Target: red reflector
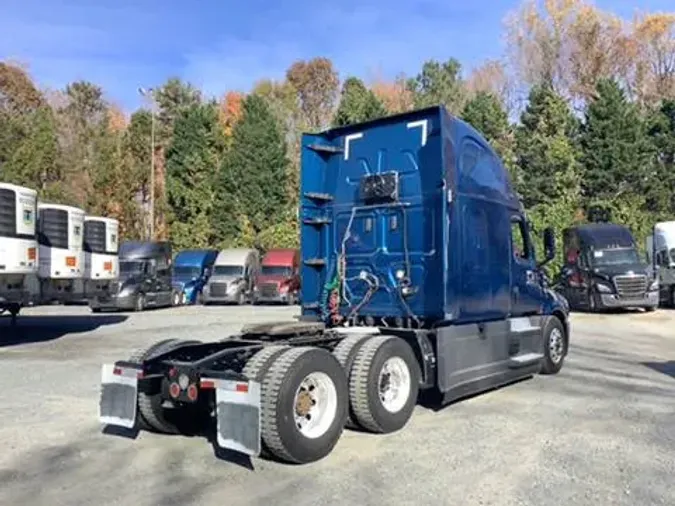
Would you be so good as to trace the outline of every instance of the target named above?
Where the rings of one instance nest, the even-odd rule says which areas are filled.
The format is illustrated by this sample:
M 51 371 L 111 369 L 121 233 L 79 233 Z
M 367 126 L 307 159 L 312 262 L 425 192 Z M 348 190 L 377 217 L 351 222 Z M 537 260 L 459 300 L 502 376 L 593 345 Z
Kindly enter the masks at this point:
M 203 389 L 215 389 L 215 384 L 213 381 L 209 380 L 201 380 L 200 383 L 200 387 Z
M 247 393 L 249 389 L 248 384 L 246 383 L 238 383 L 235 388 L 236 392 L 245 393 Z
M 122 375 L 122 369 L 118 367 L 114 367 L 113 372 L 114 375 Z

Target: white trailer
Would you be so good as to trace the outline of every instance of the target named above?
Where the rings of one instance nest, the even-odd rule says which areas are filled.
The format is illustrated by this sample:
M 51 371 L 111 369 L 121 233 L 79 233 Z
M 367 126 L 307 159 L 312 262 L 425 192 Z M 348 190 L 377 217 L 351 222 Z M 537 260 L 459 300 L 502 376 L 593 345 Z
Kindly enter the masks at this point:
M 6 183 L 0 183 L 0 313 L 8 311 L 15 317 L 21 307 L 29 303 L 30 297 L 25 281 L 27 276 L 36 274 L 38 267 L 38 252 L 36 236 L 36 214 L 37 192 L 31 189 Z
M 648 260 L 657 274 L 659 282 L 660 303 L 675 307 L 675 221 L 669 221 L 656 223 L 652 234 L 646 238 L 646 251 Z
M 107 295 L 113 292 L 119 277 L 119 247 L 118 243 L 119 231 L 119 221 L 111 218 L 94 216 L 86 216 L 84 220 L 84 240 L 85 262 L 84 291 L 85 297 L 89 302 L 93 298 Z M 100 308 L 91 306 L 93 312 L 98 312 Z
M 56 301 L 61 303 L 78 301 L 84 297 L 81 291 L 82 284 L 76 281 L 84 279 L 85 269 L 85 258 L 83 246 L 83 235 L 85 212 L 80 208 L 58 204 L 38 203 L 38 223 L 39 265 L 38 274 L 40 290 L 37 296 L 39 303 L 48 303 Z

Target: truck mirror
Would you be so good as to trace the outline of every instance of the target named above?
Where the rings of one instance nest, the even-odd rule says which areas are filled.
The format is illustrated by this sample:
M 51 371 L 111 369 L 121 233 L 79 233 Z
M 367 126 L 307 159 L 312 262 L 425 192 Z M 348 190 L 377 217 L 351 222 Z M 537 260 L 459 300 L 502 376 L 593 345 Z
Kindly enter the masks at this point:
M 555 234 L 553 228 L 547 227 L 543 233 L 544 247 L 547 260 L 548 259 L 554 259 L 556 251 L 555 250 Z
M 545 256 L 544 260 L 540 264 L 541 267 L 555 258 L 556 251 L 555 248 L 555 233 L 553 228 L 547 227 L 543 232 L 543 240 Z

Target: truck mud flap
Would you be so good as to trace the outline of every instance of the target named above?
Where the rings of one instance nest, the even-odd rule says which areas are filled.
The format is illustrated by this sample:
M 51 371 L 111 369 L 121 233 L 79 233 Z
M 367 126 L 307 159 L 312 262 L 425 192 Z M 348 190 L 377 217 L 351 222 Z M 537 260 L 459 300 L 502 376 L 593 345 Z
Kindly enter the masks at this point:
M 261 384 L 254 381 L 239 381 L 210 378 L 201 378 L 202 389 L 207 383 L 215 389 L 216 395 L 217 442 L 220 447 L 252 456 L 258 456 L 261 451 Z
M 99 419 L 102 424 L 118 426 L 126 428 L 133 429 L 135 425 L 137 406 L 138 378 L 142 370 L 109 364 L 102 365 L 101 392 L 99 407 Z

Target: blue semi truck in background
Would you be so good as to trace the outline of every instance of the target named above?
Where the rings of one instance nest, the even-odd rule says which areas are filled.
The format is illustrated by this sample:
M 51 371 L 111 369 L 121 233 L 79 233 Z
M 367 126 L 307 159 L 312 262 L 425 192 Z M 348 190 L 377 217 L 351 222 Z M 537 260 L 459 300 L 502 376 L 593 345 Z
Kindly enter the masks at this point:
M 422 390 L 435 393 L 442 404 L 539 373 L 554 374 L 562 368 L 569 345 L 568 307 L 563 298 L 548 288 L 541 266 L 556 255 L 553 229 L 543 231 L 545 258 L 537 262 L 530 226 L 503 164 L 485 139 L 471 126 L 448 113 L 443 107 L 433 107 L 303 136 L 302 140 L 300 209 L 302 298 L 301 313 L 297 320 L 244 326 L 239 334 L 216 342 L 166 339 L 113 364 L 103 364 L 99 421 L 128 428 L 141 427 L 164 433 L 180 433 L 213 423 L 218 446 L 250 455 L 267 454 L 292 463 L 314 462 L 329 454 L 347 425 L 378 433 L 390 433 L 406 426 Z
M 200 304 L 202 300 L 202 291 L 212 273 L 212 268 L 218 254 L 218 250 L 212 249 L 207 249 L 203 250 L 185 250 L 178 253 L 174 259 L 173 270 L 173 288 L 180 293 L 180 304 Z

